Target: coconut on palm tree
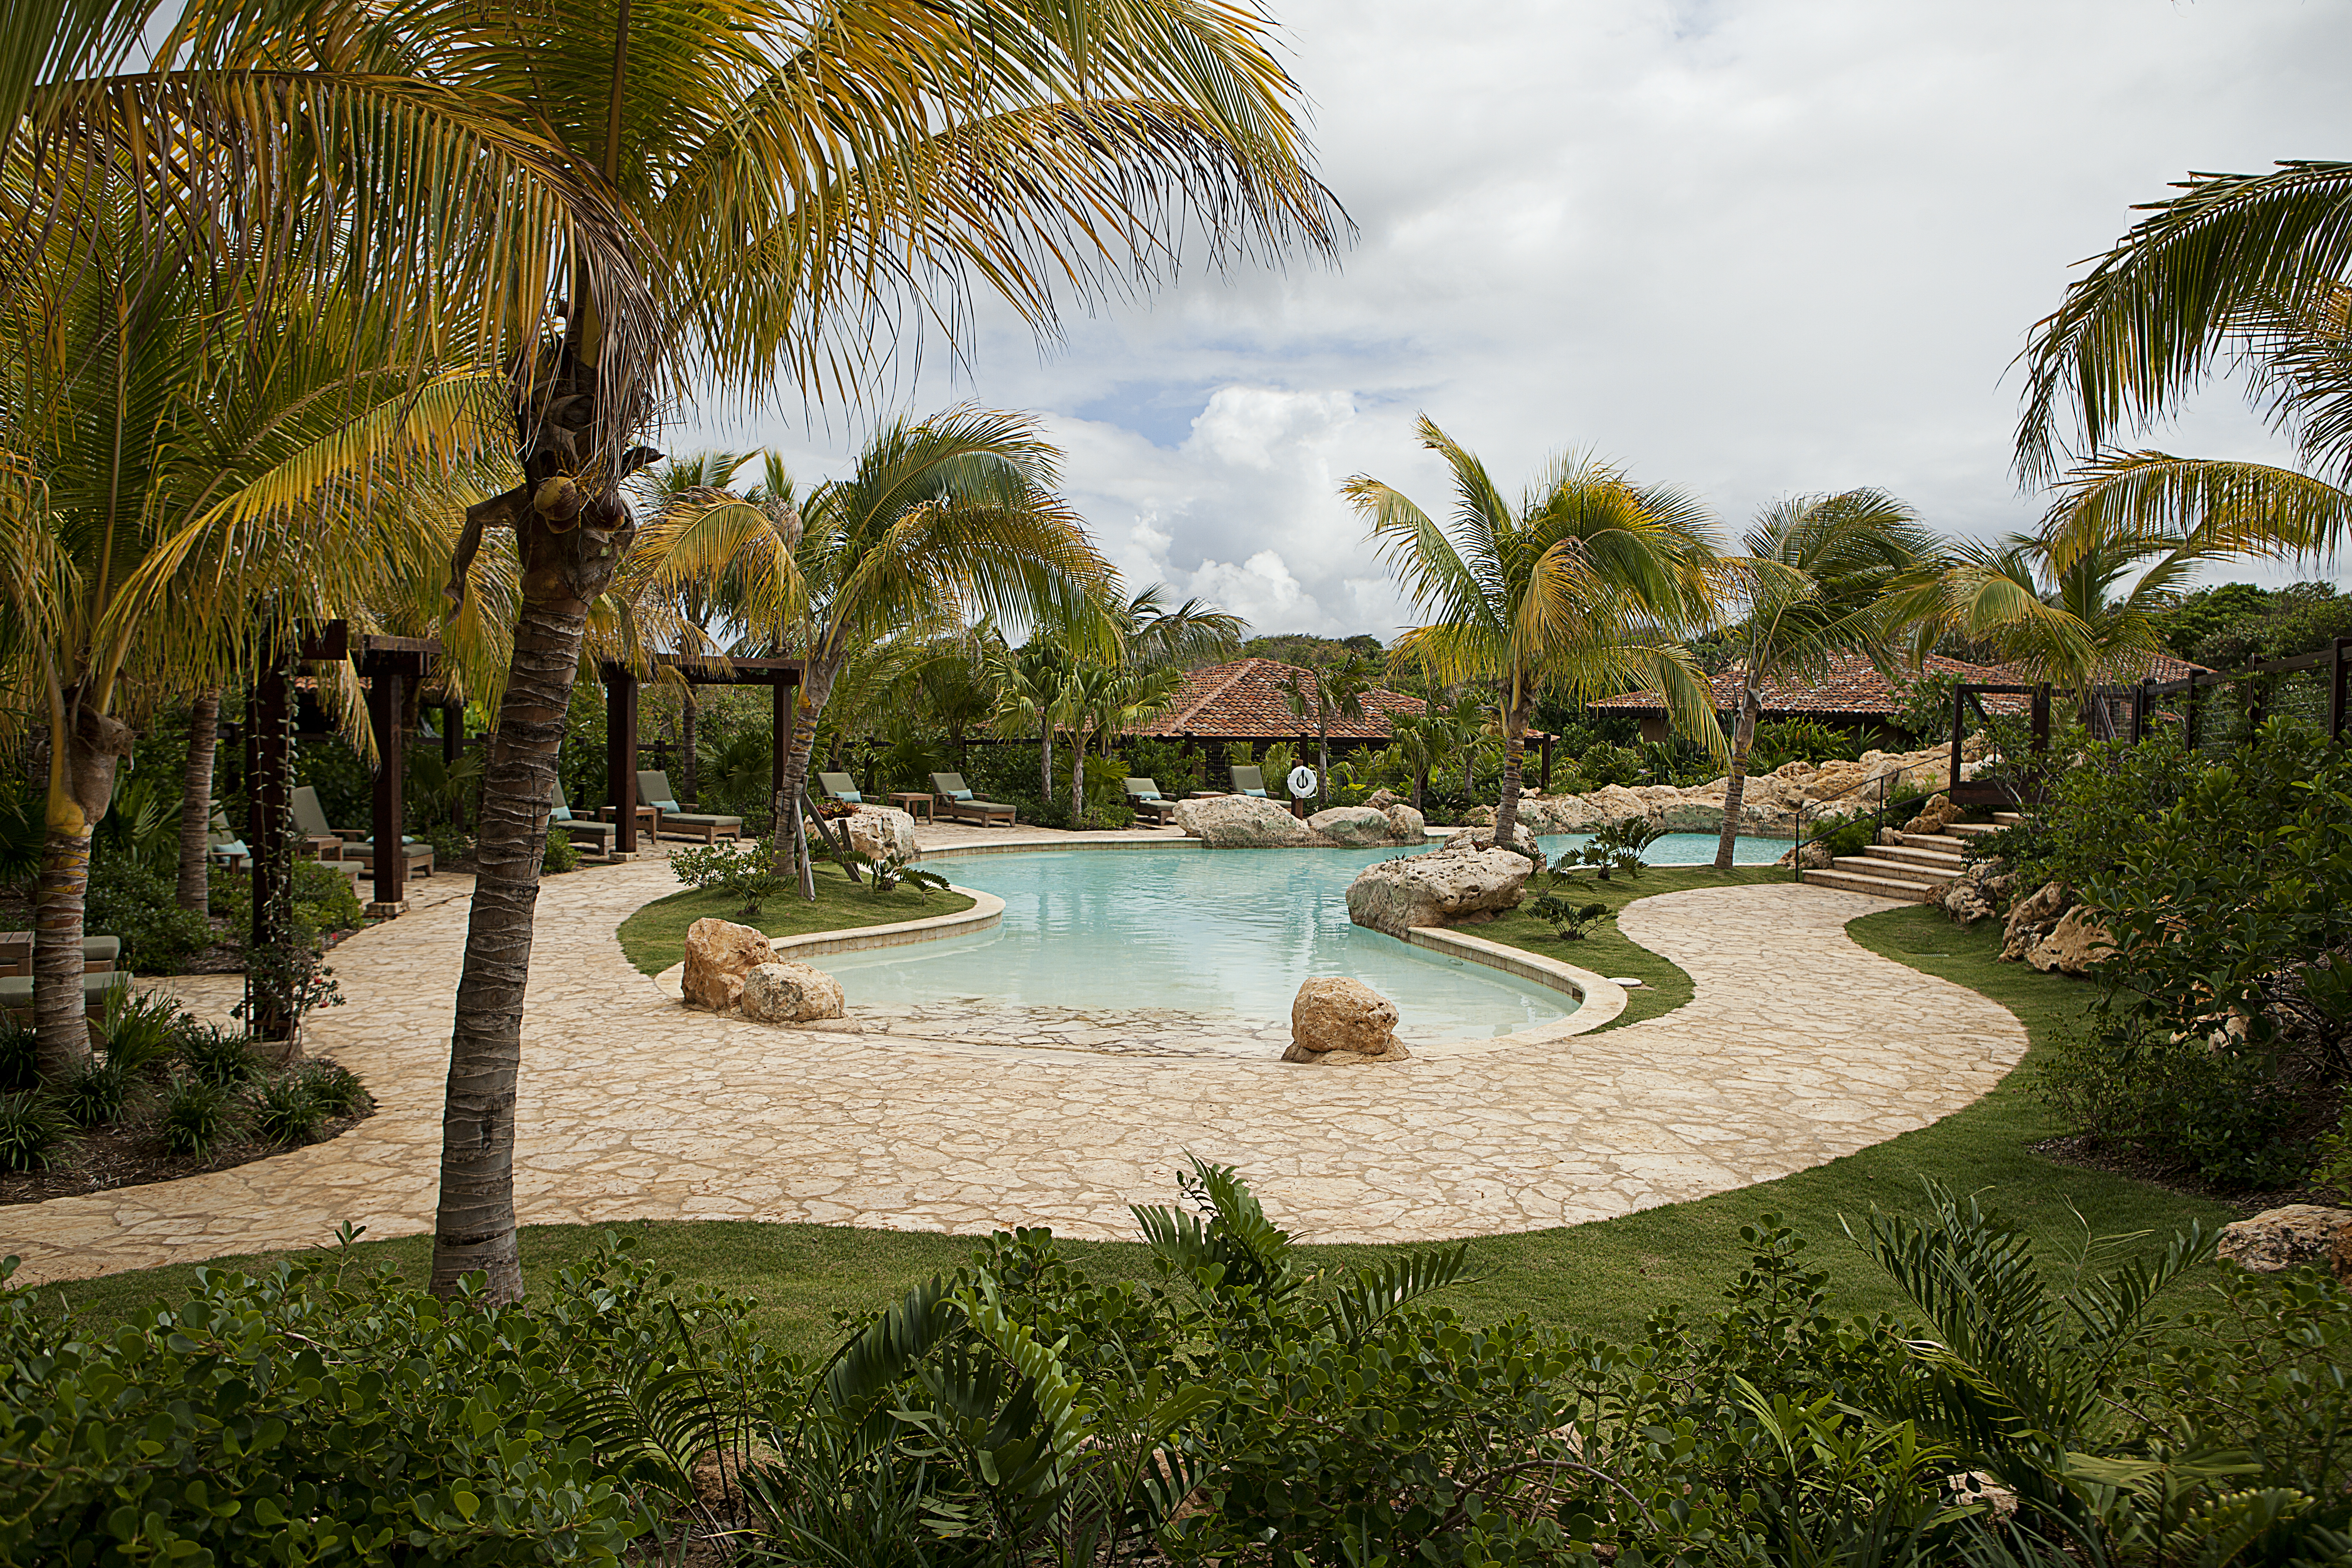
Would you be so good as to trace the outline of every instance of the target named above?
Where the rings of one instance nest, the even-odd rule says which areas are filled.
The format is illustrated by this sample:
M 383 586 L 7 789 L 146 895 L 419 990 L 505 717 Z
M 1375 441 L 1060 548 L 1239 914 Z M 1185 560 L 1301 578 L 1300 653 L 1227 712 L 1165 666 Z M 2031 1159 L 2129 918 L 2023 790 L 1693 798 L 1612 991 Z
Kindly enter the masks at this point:
M 1833 495 L 1789 498 L 1766 508 L 1742 541 L 1746 555 L 1739 573 L 1746 584 L 1746 613 L 1727 639 L 1742 663 L 1717 868 L 1732 867 L 1750 751 L 1762 709 L 1760 691 L 1773 679 L 1816 674 L 1837 654 L 1861 652 L 1882 661 L 1890 657 L 1906 616 L 1904 591 L 1937 559 L 1938 541 L 1908 506 L 1880 490 L 1858 489 Z
M 1678 723 L 1720 756 L 1725 749 L 1706 681 L 1683 637 L 1711 619 L 1717 593 L 1717 560 L 1704 511 L 1695 500 L 1671 489 L 1638 485 L 1618 469 L 1592 460 L 1557 458 L 1516 504 L 1504 496 L 1478 458 L 1423 416 L 1418 424 L 1423 445 L 1444 457 L 1454 479 L 1454 503 L 1449 522 L 1441 524 L 1402 493 L 1368 475 L 1352 478 L 1342 488 L 1428 622 L 1399 638 L 1393 655 L 1446 686 L 1477 682 L 1495 691 L 1506 754 L 1493 838 L 1497 846 L 1517 847 L 1517 816 L 1526 731 L 1539 694 L 1583 703 L 1634 685 L 1659 689 Z

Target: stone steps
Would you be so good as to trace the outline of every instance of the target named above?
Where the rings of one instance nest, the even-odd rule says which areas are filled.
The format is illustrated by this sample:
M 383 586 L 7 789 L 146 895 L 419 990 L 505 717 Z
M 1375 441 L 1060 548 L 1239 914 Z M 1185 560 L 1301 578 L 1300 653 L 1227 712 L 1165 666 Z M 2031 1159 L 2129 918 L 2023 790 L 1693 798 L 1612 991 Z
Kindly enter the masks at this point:
M 1865 874 L 1842 868 L 1852 864 L 1860 858 L 1842 858 L 1837 867 L 1829 869 L 1815 868 L 1805 870 L 1802 879 L 1808 883 L 1906 902 L 1925 902 L 1928 883 Z
M 1924 839 L 1928 836 L 1909 836 L 1902 846 L 1871 846 L 1871 852 L 1876 857 L 1935 871 L 1938 877 L 1956 876 L 1965 869 L 1966 862 L 1956 840 L 1953 847 L 1948 849 L 1938 843 L 1912 842 L 1913 838 Z

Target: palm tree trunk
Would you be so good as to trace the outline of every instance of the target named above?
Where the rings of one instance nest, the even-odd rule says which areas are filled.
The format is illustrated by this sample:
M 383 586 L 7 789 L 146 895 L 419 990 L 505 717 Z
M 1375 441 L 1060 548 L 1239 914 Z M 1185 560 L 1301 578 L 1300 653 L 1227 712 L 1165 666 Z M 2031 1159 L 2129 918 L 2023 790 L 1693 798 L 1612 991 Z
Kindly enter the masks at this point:
M 1041 800 L 1047 806 L 1051 805 L 1055 791 L 1053 765 L 1053 726 L 1051 721 L 1042 721 L 1041 725 Z
M 1720 870 L 1733 868 L 1735 846 L 1740 825 L 1748 762 L 1754 735 L 1760 701 L 1752 684 L 1743 693 L 1740 710 L 1736 724 L 1724 804 L 1724 817 L 1714 867 Z
M 1528 716 L 1524 709 L 1515 709 L 1505 712 L 1505 761 L 1492 843 L 1500 847 L 1517 848 L 1517 811 L 1524 746 L 1524 731 Z
M 692 686 L 683 687 L 681 714 L 681 763 L 685 800 L 699 803 L 700 798 L 698 784 L 698 707 Z
M 1417 813 L 1423 810 L 1423 801 L 1428 775 L 1426 771 L 1416 769 L 1413 774 L 1412 805 Z
M 118 761 L 132 750 L 132 731 L 121 721 L 80 706 L 78 694 L 68 692 L 58 711 L 72 716 L 51 730 L 51 777 L 47 806 L 47 829 L 36 893 L 34 986 L 36 1068 L 44 1079 L 57 1079 L 86 1063 L 90 1054 L 82 987 L 84 921 L 93 831 L 111 800 Z
M 780 797 L 773 804 L 774 854 L 777 865 L 800 867 L 803 898 L 814 898 L 813 871 L 799 809 L 809 776 L 818 726 L 839 670 L 839 661 L 811 659 L 805 667 L 800 698 L 791 705 L 793 732 L 789 741 Z
M 1084 809 L 1085 763 L 1087 754 L 1087 734 L 1074 725 L 1072 757 L 1070 826 L 1074 829 L 1078 826 Z
M 214 686 L 199 693 L 191 703 L 187 755 L 184 772 L 184 800 L 181 824 L 176 901 L 181 908 L 201 914 L 208 912 L 208 868 L 212 791 L 221 689 Z

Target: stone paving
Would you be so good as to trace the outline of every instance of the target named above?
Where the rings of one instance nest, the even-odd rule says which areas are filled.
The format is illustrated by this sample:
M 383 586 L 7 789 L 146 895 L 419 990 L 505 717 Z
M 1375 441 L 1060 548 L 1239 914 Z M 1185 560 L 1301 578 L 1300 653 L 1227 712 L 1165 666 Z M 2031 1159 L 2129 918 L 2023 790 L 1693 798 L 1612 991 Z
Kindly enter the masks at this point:
M 516 1188 L 526 1224 L 719 1218 L 815 1222 L 965 1233 L 1024 1223 L 1090 1238 L 1130 1236 L 1129 1202 L 1163 1200 L 1183 1152 L 1240 1166 L 1278 1221 L 1318 1242 L 1425 1240 L 1581 1223 L 1785 1175 L 1934 1121 L 1985 1093 L 2024 1051 L 2024 1029 L 1997 1004 L 1866 952 L 1843 935 L 1845 921 L 1888 905 L 1861 895 L 1790 884 L 1693 890 L 1641 900 L 1620 917 L 1624 933 L 1692 973 L 1695 999 L 1671 1016 L 1520 1053 L 1507 1051 L 1338 1069 L 1217 1058 L 1132 1057 L 1072 1049 L 983 1050 L 903 1036 L 785 1031 L 684 1010 L 625 962 L 613 932 L 627 912 L 676 886 L 658 857 L 547 881 L 541 898 L 525 1036 Z M 25 1256 L 20 1283 L 324 1242 L 347 1219 L 382 1238 L 431 1228 L 450 1014 L 467 910 L 462 877 L 416 884 L 409 915 L 347 941 L 331 959 L 351 1005 L 315 1016 L 310 1048 L 358 1071 L 379 1100 L 378 1113 L 338 1140 L 201 1177 L 0 1209 L 0 1250 Z M 172 988 L 209 1012 L 235 1000 L 236 977 L 194 977 Z M 1020 838 L 943 826 L 922 834 L 927 846 Z

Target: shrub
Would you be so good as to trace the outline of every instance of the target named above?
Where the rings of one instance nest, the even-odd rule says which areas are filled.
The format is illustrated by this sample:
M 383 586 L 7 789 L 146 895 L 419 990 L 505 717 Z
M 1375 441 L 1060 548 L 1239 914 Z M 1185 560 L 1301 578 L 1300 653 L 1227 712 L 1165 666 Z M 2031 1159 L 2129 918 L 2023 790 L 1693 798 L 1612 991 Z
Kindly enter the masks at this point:
M 329 1060 L 312 1060 L 296 1070 L 311 1100 L 329 1116 L 352 1115 L 368 1108 L 372 1100 L 358 1077 L 341 1065 Z
M 198 1080 L 232 1089 L 255 1077 L 259 1068 L 248 1037 L 243 1030 L 191 1022 L 179 1032 L 177 1057 L 184 1068 Z
M 268 1142 L 309 1142 L 315 1138 L 328 1114 L 313 1094 L 309 1081 L 299 1071 L 273 1075 L 262 1080 L 247 1095 L 247 1107 L 256 1129 Z
M 303 858 L 294 862 L 291 875 L 290 900 L 297 923 L 315 933 L 354 929 L 364 923 L 364 910 L 354 890 L 350 877 L 329 863 Z
M 175 999 L 162 992 L 141 993 L 124 985 L 110 991 L 96 1032 L 109 1066 L 121 1069 L 126 1076 L 173 1056 L 191 1022 Z
M 721 891 L 736 900 L 742 917 L 757 917 L 766 900 L 781 896 L 790 888 L 790 880 L 776 870 L 769 845 L 761 841 L 749 840 L 700 846 L 674 851 L 669 861 L 672 871 L 680 882 L 696 889 Z M 809 829 L 814 843 L 816 829 Z
M 2271 1065 L 2255 1055 L 2218 1047 L 2206 1037 L 2116 1026 L 2110 1019 L 2063 1037 L 2036 1078 L 2037 1089 L 2071 1131 L 2091 1133 L 2114 1149 L 2144 1154 L 2220 1186 L 2267 1188 L 2290 1184 L 2312 1164 L 2310 1138 L 2319 1116 L 2303 1097 L 2281 1093 Z
M 1632 747 L 1618 746 L 1604 741 L 1591 745 L 1576 761 L 1576 771 L 1594 788 L 1630 785 L 1641 779 L 1643 764 L 1641 752 Z
M 1790 762 L 1818 763 L 1832 759 L 1858 760 L 1862 751 L 1856 733 L 1813 721 L 1795 719 L 1759 723 L 1754 733 L 1748 765 L 1750 774 L 1766 774 Z
M 67 1144 L 75 1122 L 58 1104 L 35 1091 L 0 1093 L 0 1170 L 22 1173 L 47 1169 Z
M 162 1128 L 167 1145 L 173 1152 L 202 1157 L 211 1152 L 236 1121 L 236 1106 L 230 1091 L 220 1085 L 194 1078 L 174 1078 L 165 1090 Z
M 546 837 L 541 868 L 545 875 L 562 875 L 576 872 L 581 863 L 579 852 L 569 834 L 555 826 L 551 826 Z
M 0 1093 L 32 1089 L 38 1086 L 37 1033 L 28 1015 L 0 1010 Z
M 51 1091 L 60 1110 L 79 1128 L 93 1128 L 118 1121 L 122 1113 L 131 1084 L 131 1074 L 116 1064 L 93 1056 L 68 1073 Z
M 213 927 L 202 914 L 177 907 L 174 887 L 162 876 L 131 860 L 115 859 L 95 862 L 90 872 L 85 918 L 90 933 L 114 935 L 121 940 L 121 967 L 139 973 L 159 974 L 176 973 L 183 961 L 214 943 Z
M 1531 908 L 1536 916 L 1552 926 L 1560 940 L 1581 940 L 1586 936 L 1588 927 L 1609 917 L 1611 911 L 1605 903 L 1598 901 L 1580 901 L 1571 895 L 1557 890 L 1547 890 L 1535 900 Z

